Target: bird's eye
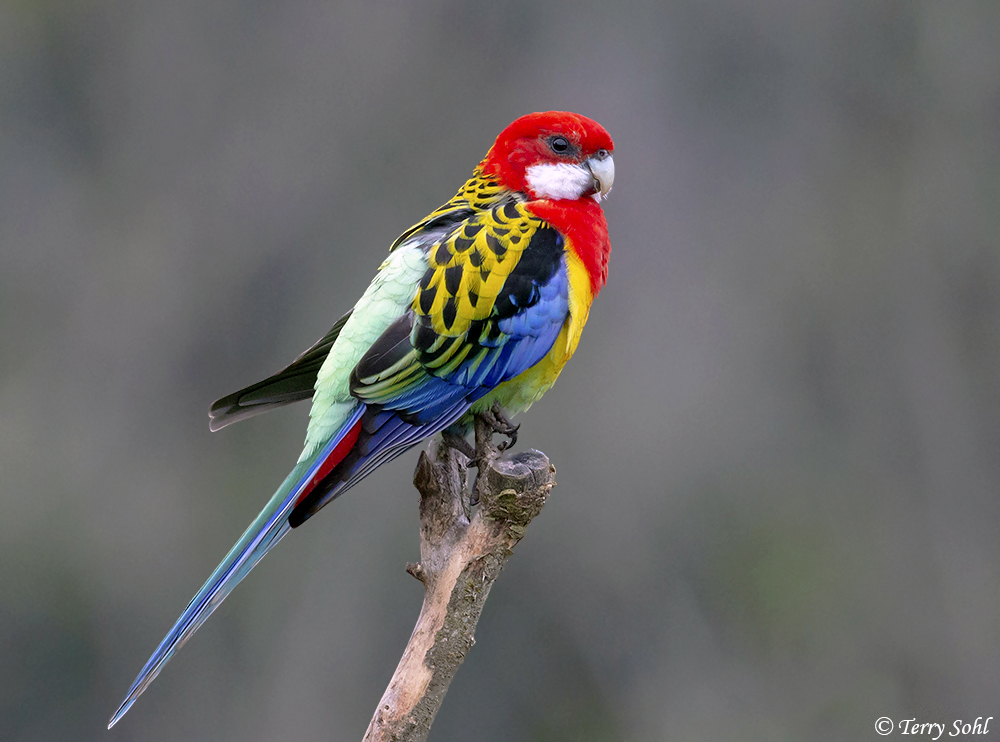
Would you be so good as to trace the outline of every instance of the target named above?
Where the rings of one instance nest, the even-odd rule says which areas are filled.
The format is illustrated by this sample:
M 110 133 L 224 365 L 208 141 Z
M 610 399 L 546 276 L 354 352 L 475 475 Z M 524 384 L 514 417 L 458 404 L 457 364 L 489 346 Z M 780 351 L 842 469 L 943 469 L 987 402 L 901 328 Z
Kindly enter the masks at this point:
M 571 146 L 567 139 L 557 135 L 549 140 L 549 145 L 552 151 L 557 154 L 564 154 L 568 152 Z

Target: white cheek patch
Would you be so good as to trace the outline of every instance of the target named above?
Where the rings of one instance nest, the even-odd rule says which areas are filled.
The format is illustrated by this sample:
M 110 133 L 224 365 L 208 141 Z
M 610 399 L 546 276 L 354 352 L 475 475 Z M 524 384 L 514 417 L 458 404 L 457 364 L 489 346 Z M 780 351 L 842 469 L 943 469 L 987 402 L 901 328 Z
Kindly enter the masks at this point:
M 583 194 L 593 188 L 593 177 L 589 170 L 581 165 L 566 163 L 547 163 L 529 166 L 526 171 L 526 183 L 538 198 L 575 200 L 580 198 Z

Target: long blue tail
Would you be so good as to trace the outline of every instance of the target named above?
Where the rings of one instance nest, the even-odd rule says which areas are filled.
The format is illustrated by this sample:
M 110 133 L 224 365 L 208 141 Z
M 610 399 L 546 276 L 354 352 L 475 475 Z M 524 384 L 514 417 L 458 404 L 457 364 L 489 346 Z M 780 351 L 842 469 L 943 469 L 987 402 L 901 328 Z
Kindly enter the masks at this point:
M 180 617 L 149 659 L 131 686 L 127 695 L 108 725 L 109 729 L 119 721 L 154 679 L 173 655 L 197 630 L 232 590 L 281 539 L 291 528 L 288 517 L 303 493 L 308 489 L 340 442 L 352 431 L 356 434 L 355 427 L 365 411 L 365 405 L 361 404 L 338 432 L 314 458 L 298 463 L 265 507 L 190 602 Z

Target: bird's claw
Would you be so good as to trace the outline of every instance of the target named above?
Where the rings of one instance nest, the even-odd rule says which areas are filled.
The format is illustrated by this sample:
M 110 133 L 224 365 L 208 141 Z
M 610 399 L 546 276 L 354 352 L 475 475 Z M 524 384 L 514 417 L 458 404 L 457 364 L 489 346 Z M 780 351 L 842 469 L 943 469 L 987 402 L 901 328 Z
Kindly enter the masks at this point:
M 465 437 L 446 430 L 441 433 L 443 444 L 459 452 L 469 459 L 471 465 L 476 466 L 480 473 L 471 489 L 469 506 L 474 508 L 479 502 L 478 481 L 480 477 L 485 475 L 486 467 L 501 453 L 510 449 L 516 444 L 519 425 L 513 424 L 499 404 L 495 402 L 490 409 L 476 414 L 482 425 L 477 422 L 476 433 L 476 446 L 471 445 Z M 500 442 L 494 449 L 491 440 L 492 434 L 500 434 L 506 436 L 508 440 Z
M 511 448 L 516 444 L 518 431 L 520 426 L 512 423 L 499 403 L 494 403 L 490 409 L 482 415 L 494 432 L 507 436 L 508 440 L 500 443 L 498 446 L 498 451 L 502 452 Z

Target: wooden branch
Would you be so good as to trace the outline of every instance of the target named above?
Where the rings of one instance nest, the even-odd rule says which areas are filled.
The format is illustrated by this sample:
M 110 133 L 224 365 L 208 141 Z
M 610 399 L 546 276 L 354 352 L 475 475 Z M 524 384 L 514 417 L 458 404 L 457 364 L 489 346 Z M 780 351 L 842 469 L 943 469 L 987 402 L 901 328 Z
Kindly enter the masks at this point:
M 413 482 L 420 493 L 420 564 L 409 564 L 406 570 L 424 584 L 425 594 L 419 618 L 397 668 L 365 733 L 364 742 L 421 742 L 425 740 L 454 675 L 474 643 L 474 631 L 492 585 L 531 520 L 540 512 L 554 483 L 554 470 L 545 454 L 532 450 L 502 460 L 492 442 L 488 423 L 476 419 L 477 456 L 474 462 L 454 448 L 434 442 L 420 455 Z M 479 504 L 470 518 L 467 469 L 471 463 L 479 468 L 474 491 L 478 493 Z

